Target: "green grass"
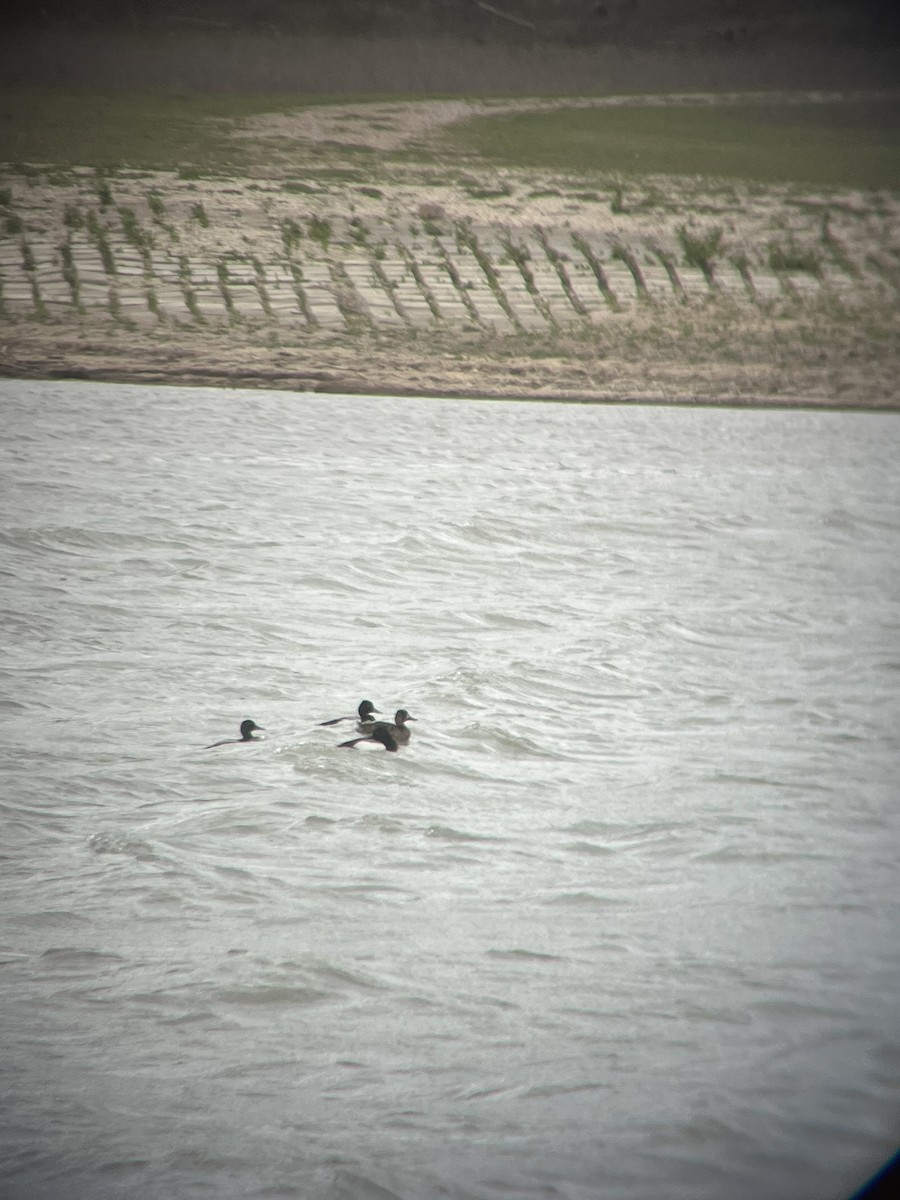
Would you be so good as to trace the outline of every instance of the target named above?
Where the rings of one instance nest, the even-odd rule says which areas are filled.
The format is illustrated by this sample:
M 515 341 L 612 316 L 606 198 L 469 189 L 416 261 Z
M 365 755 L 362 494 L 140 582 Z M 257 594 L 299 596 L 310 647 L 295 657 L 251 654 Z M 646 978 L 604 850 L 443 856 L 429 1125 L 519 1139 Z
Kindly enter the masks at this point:
M 277 112 L 308 105 L 312 98 L 286 95 L 223 96 L 128 93 L 103 94 L 47 89 L 25 89 L 0 91 L 0 163 L 50 163 L 60 166 L 122 167 L 174 169 L 183 164 L 207 170 L 231 169 L 245 163 L 254 153 L 254 139 L 229 140 L 227 132 L 232 122 L 264 112 Z
M 722 244 L 723 230 L 721 226 L 706 230 L 705 233 L 695 232 L 682 225 L 677 229 L 678 237 L 684 254 L 685 264 L 699 269 L 710 279 L 712 272 L 712 262 L 720 253 Z
M 428 150 L 407 148 L 390 155 L 391 162 L 424 165 L 475 156 L 492 165 L 549 169 L 590 176 L 601 173 L 625 178 L 653 174 L 740 178 L 764 183 L 806 183 L 818 186 L 900 190 L 900 100 L 869 99 L 824 104 L 763 102 L 756 104 L 585 109 L 474 118 L 448 129 Z M 19 164 L 22 173 L 33 169 L 20 164 L 52 164 L 55 168 L 92 167 L 97 171 L 97 195 L 105 207 L 115 203 L 104 173 L 123 168 L 177 170 L 184 179 L 268 165 L 271 155 L 266 139 L 229 137 L 235 123 L 258 114 L 284 112 L 326 103 L 356 103 L 393 97 L 271 94 L 238 96 L 129 93 L 104 94 L 34 88 L 0 91 L 0 162 Z M 327 168 L 321 147 L 291 144 L 291 163 L 299 173 Z M 351 183 L 370 185 L 373 164 L 386 164 L 385 156 L 359 150 L 367 171 L 343 168 L 338 174 Z M 629 212 L 620 183 L 612 207 Z M 290 179 L 284 190 L 306 190 L 308 185 Z M 506 195 L 505 186 L 491 192 L 475 181 L 485 194 Z
M 768 265 L 773 271 L 790 272 L 807 272 L 814 275 L 820 274 L 822 267 L 822 261 L 821 256 L 815 249 L 793 245 L 783 246 L 776 244 L 770 244 L 768 258 Z
M 594 109 L 566 109 L 553 112 L 474 118 L 444 133 L 444 144 L 460 153 L 474 154 L 494 164 L 584 173 L 613 172 L 634 175 L 664 174 L 744 178 L 767 183 L 807 183 L 821 186 L 900 189 L 900 101 L 869 100 L 821 104 L 783 104 L 767 103 L 726 106 L 685 106 Z
M 332 227 L 330 221 L 314 216 L 308 221 L 308 230 L 310 238 L 316 241 L 327 251 L 332 235 Z
M 60 167 L 85 166 L 99 168 L 182 169 L 198 173 L 227 172 L 252 163 L 265 166 L 266 155 L 254 138 L 232 139 L 227 135 L 234 122 L 263 113 L 278 113 L 336 103 L 364 103 L 399 99 L 396 95 L 357 94 L 314 95 L 295 93 L 233 95 L 142 92 L 89 93 L 77 90 L 45 88 L 0 89 L 0 162 L 15 164 L 53 164 Z M 301 155 L 314 162 L 318 152 L 314 146 Z M 302 153 L 294 146 L 295 161 Z M 401 99 L 426 98 L 409 95 Z

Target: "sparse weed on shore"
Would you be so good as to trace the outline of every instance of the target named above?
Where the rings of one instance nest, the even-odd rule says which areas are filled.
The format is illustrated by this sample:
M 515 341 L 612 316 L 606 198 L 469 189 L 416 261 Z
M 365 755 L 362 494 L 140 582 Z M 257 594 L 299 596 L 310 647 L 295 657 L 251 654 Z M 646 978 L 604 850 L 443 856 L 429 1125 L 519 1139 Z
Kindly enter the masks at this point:
M 86 227 L 100 254 L 104 269 L 109 276 L 116 276 L 116 263 L 105 229 L 101 226 L 93 210 L 89 210 L 86 219 Z
M 110 185 L 104 171 L 98 169 L 95 173 L 95 190 L 101 209 L 104 209 L 113 205 L 114 201 Z
M 773 271 L 786 273 L 797 272 L 805 272 L 818 277 L 822 270 L 822 264 L 821 255 L 814 249 L 810 247 L 802 247 L 792 243 L 786 244 L 771 243 L 768 250 L 768 265 Z
M 711 286 L 714 281 L 714 259 L 721 251 L 724 231 L 721 226 L 713 227 L 702 234 L 692 231 L 682 224 L 677 231 L 678 239 L 682 249 L 686 265 L 700 269 Z
M 300 243 L 304 235 L 301 226 L 292 218 L 284 218 L 281 223 L 281 235 L 284 251 L 287 256 L 291 256 Z
M 83 313 L 84 309 L 80 297 L 80 285 L 71 245 L 69 241 L 64 241 L 59 246 L 64 278 L 70 289 L 73 305 L 78 312 Z
M 322 249 L 327 251 L 332 237 L 332 223 L 326 218 L 321 218 L 317 216 L 313 216 L 308 222 L 308 232 L 311 239 L 321 245 Z
M 349 223 L 349 232 L 352 241 L 360 246 L 366 246 L 368 243 L 368 232 L 364 223 L 361 218 L 353 217 Z
M 133 209 L 127 206 L 119 206 L 118 211 L 124 234 L 128 242 L 143 255 L 150 251 L 153 245 L 153 237 L 142 228 Z

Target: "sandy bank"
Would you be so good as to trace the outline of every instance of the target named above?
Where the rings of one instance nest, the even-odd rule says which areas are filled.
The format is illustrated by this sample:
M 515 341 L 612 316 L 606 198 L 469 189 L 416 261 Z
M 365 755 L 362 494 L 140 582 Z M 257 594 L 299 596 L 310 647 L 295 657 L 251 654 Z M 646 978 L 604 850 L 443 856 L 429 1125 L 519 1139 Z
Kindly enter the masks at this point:
M 605 401 L 898 407 L 900 251 L 898 197 L 658 178 L 625 185 L 614 179 L 585 183 L 538 171 L 468 172 L 408 163 L 368 184 L 353 180 L 353 148 L 423 147 L 448 122 L 476 112 L 548 105 L 538 100 L 473 104 L 461 101 L 331 107 L 252 119 L 234 132 L 263 146 L 266 168 L 250 178 L 204 179 L 122 169 L 99 180 L 92 171 L 5 173 L 6 233 L 0 240 L 0 372 L 9 376 L 86 378 L 270 387 L 320 391 Z M 297 176 L 302 146 L 316 148 L 318 171 Z M 691 258 L 684 233 L 713 248 L 708 258 Z

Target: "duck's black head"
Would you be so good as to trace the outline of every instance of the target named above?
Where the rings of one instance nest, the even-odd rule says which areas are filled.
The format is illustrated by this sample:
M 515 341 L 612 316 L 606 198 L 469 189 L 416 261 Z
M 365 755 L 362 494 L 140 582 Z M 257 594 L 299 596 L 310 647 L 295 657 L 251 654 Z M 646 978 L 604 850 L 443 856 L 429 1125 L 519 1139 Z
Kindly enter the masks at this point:
M 373 713 L 379 712 L 370 700 L 363 700 L 358 707 L 358 713 L 360 720 L 364 721 Z
M 263 730 L 263 727 L 259 726 L 251 719 L 246 719 L 241 723 L 240 728 L 241 736 L 242 740 L 253 740 L 252 735 L 254 730 Z

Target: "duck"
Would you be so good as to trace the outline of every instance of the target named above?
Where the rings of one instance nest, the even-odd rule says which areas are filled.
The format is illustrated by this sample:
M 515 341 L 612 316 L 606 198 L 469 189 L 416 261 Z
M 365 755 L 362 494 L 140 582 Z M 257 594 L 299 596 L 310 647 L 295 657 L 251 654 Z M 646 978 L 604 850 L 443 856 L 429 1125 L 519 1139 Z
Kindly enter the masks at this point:
M 239 744 L 261 740 L 253 736 L 255 730 L 264 731 L 264 727 L 259 726 L 251 719 L 245 719 L 240 726 L 240 731 L 241 737 L 237 739 L 226 739 L 212 744 L 203 748 L 207 749 L 229 744 Z
M 351 748 L 362 742 L 374 742 L 382 745 L 386 751 L 395 752 L 399 749 L 398 743 L 391 732 L 391 726 L 386 724 L 378 723 L 373 728 L 370 734 L 362 736 L 340 743 L 338 748 Z
M 398 742 L 405 743 L 410 740 L 411 731 L 406 726 L 407 721 L 417 720 L 402 708 L 396 711 L 393 723 L 387 722 L 378 722 L 370 720 L 360 721 L 357 725 L 357 731 L 363 734 L 371 734 L 374 729 L 381 726 L 388 729 L 394 739 Z
M 358 707 L 356 715 L 339 717 L 320 722 L 318 726 L 332 726 L 346 720 L 358 720 L 360 723 L 365 722 L 370 718 L 371 714 L 379 712 L 369 700 L 362 700 Z

